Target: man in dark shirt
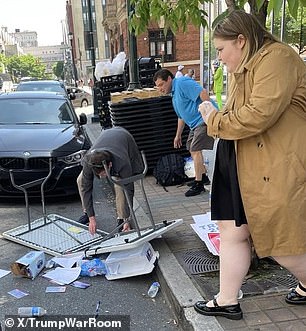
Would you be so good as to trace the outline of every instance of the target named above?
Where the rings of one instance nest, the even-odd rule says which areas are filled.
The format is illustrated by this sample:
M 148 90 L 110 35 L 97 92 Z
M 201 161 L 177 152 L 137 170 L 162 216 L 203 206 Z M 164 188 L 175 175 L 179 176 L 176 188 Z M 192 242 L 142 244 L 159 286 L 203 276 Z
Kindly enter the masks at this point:
M 83 224 L 89 221 L 89 230 L 93 235 L 96 231 L 96 221 L 93 203 L 92 190 L 93 192 L 93 182 L 95 177 L 101 178 L 106 176 L 106 172 L 104 168 L 103 161 L 105 161 L 111 175 L 117 179 L 130 177 L 136 174 L 142 173 L 144 167 L 141 154 L 133 137 L 128 131 L 121 127 L 113 127 L 102 132 L 92 147 L 84 157 L 83 164 L 83 169 L 77 180 L 78 187 L 83 209 L 85 214 L 80 220 Z M 118 226 L 130 218 L 130 211 L 123 189 L 118 185 L 114 185 L 115 189 Z M 134 190 L 134 183 L 130 183 L 125 185 L 131 203 L 133 202 Z M 128 231 L 132 228 L 128 222 L 123 225 L 123 231 Z

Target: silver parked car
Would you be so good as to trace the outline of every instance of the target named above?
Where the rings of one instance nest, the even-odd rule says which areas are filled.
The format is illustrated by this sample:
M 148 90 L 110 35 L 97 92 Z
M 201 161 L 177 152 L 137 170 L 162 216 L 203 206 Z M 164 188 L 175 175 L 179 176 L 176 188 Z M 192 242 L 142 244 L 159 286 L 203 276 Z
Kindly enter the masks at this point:
M 72 101 L 73 106 L 76 107 L 87 107 L 87 106 L 92 104 L 92 95 L 84 90 L 84 89 L 77 87 L 66 87 L 68 94 L 74 95 L 75 97 Z

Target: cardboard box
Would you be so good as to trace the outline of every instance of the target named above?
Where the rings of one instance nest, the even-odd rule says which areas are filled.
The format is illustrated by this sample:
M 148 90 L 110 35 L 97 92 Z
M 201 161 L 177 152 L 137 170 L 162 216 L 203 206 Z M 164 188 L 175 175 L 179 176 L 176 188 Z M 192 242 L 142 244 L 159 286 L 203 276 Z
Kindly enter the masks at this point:
M 45 266 L 46 262 L 45 257 L 45 255 L 43 251 L 31 251 L 28 253 L 20 258 L 11 265 L 11 269 L 14 274 L 17 275 L 24 277 L 29 278 L 33 280 L 42 270 Z

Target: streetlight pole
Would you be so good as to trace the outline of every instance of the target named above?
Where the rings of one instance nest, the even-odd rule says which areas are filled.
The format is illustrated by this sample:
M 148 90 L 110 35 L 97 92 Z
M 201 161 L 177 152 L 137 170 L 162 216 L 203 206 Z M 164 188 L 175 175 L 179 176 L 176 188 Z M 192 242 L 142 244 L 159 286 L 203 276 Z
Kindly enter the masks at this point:
M 78 51 L 79 55 L 80 69 L 80 75 L 83 80 L 84 78 L 83 74 L 82 59 L 82 53 L 80 47 L 80 40 L 78 37 Z
M 97 107 L 95 105 L 95 101 L 96 85 L 96 78 L 94 74 L 96 65 L 95 62 L 95 49 L 93 33 L 92 11 L 91 2 L 93 0 L 87 0 L 88 19 L 88 23 L 89 29 L 87 37 L 88 37 L 89 48 L 91 56 L 91 63 L 94 86 L 93 85 L 92 89 L 94 104 L 94 114 L 91 119 L 92 123 L 96 123 L 100 121 L 100 119 Z
M 74 57 L 74 53 L 73 40 L 73 34 L 74 33 L 70 32 L 68 34 L 69 41 L 70 39 L 71 55 L 72 64 L 74 80 L 75 87 L 77 87 L 78 76 L 77 73 Z
M 130 80 L 128 88 L 129 91 L 142 87 L 141 86 L 139 82 L 139 71 L 137 57 L 137 42 L 134 29 L 131 32 L 128 27 L 128 35 L 129 57 L 129 74 Z M 129 21 L 130 13 L 131 13 L 133 9 L 131 5 L 130 4 L 130 0 L 127 0 L 126 4 L 127 8 L 127 21 L 129 25 Z
M 95 50 L 93 34 L 92 14 L 91 0 L 87 0 L 88 17 L 89 29 L 88 33 L 89 39 L 89 45 L 91 56 L 91 60 L 93 79 L 95 83 L 96 79 L 94 73 L 96 64 L 95 63 Z

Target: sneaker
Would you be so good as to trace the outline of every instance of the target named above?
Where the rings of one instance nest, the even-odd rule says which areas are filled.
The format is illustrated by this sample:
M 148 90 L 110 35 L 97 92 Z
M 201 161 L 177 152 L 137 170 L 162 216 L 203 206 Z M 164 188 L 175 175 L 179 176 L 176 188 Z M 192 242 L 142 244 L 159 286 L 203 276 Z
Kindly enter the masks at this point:
M 193 180 L 189 182 L 186 184 L 188 187 L 191 187 L 195 185 L 195 180 Z
M 203 185 L 210 185 L 211 183 L 207 175 L 206 174 L 202 174 L 202 181 Z M 195 180 L 192 181 L 187 183 L 187 186 L 191 187 L 195 184 Z
M 207 175 L 205 174 L 203 174 L 202 177 L 202 181 L 203 185 L 210 185 L 211 183 Z
M 202 183 L 196 182 L 185 194 L 186 197 L 189 197 L 198 195 L 205 191 L 204 185 Z
M 84 213 L 84 215 L 83 215 L 79 218 L 78 222 L 82 224 L 87 225 L 89 224 L 89 218 L 87 214 L 88 213 Z

